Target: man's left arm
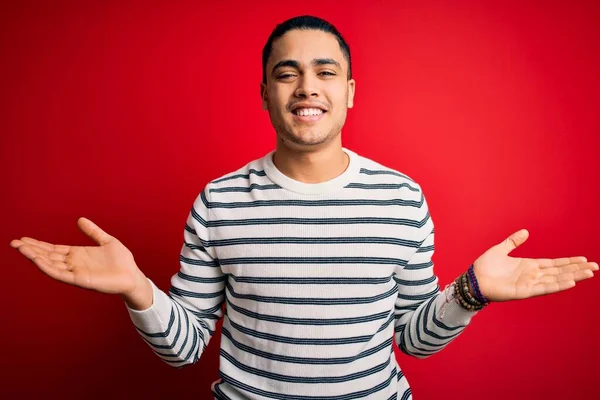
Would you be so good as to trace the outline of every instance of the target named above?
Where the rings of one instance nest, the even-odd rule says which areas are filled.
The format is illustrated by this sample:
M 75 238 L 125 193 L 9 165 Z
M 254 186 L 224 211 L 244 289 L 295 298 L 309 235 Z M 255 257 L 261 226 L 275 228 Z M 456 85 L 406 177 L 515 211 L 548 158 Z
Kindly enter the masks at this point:
M 428 212 L 426 212 L 423 228 L 429 232 L 407 264 L 403 267 L 398 268 L 394 277 L 398 288 L 398 295 L 395 306 L 395 340 L 399 347 L 404 353 L 420 358 L 425 358 L 441 350 L 462 332 L 476 312 L 464 309 L 454 298 L 453 286 L 448 287 L 443 291 L 439 290 L 438 279 L 433 270 L 434 266 L 432 259 L 434 251 L 434 234 L 433 223 Z M 423 207 L 428 207 L 423 199 Z
M 416 251 L 406 264 L 397 268 L 394 277 L 399 290 L 395 306 L 395 341 L 404 353 L 420 358 L 424 358 L 438 352 L 459 335 L 469 323 L 476 312 L 468 310 L 463 304 L 470 302 L 465 297 L 474 297 L 485 302 L 482 304 L 522 299 L 555 293 L 574 287 L 577 282 L 590 278 L 599 268 L 597 263 L 588 261 L 584 256 L 551 259 L 545 258 L 534 259 L 509 257 L 509 253 L 524 243 L 529 235 L 527 230 L 521 229 L 488 250 L 475 260 L 469 274 L 464 277 L 468 289 L 462 298 L 460 290 L 455 290 L 455 283 L 448 285 L 442 292 L 439 287 L 437 276 L 433 273 L 434 233 L 434 226 L 424 197 L 421 191 L 421 205 L 418 210 L 419 232 L 423 232 Z

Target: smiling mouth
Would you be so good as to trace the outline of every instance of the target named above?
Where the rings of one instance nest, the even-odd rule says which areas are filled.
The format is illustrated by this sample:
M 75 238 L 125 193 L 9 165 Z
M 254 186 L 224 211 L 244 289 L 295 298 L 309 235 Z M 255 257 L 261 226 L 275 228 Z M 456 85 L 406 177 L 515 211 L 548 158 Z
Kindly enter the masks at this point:
M 309 117 L 320 116 L 325 113 L 326 113 L 326 111 L 318 108 L 299 108 L 297 109 L 292 111 L 293 114 L 300 117 Z
M 294 119 L 296 120 L 308 122 L 309 121 L 318 121 L 327 111 L 319 108 L 313 107 L 300 107 L 292 111 L 292 114 L 294 114 Z
M 297 123 L 305 124 L 309 124 L 316 123 L 322 119 L 326 112 L 327 111 L 320 110 L 317 112 L 311 113 L 303 111 L 296 110 L 292 112 L 293 120 Z

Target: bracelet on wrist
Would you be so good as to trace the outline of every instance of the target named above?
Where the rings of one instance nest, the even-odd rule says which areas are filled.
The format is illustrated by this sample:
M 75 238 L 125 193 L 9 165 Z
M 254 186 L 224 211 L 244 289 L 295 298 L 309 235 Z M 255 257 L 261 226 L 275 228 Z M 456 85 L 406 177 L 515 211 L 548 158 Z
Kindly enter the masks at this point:
M 469 282 L 473 288 L 474 293 L 477 300 L 486 305 L 490 303 L 489 302 L 483 294 L 480 289 L 479 286 L 474 270 L 474 266 L 472 263 L 471 265 L 467 271 L 468 279 L 469 277 Z
M 473 296 L 470 291 L 469 286 L 471 284 L 471 280 L 468 271 L 461 275 L 455 280 L 454 293 L 454 297 L 463 308 L 472 311 L 478 311 L 482 309 L 490 302 L 484 302 L 479 299 L 477 295 Z M 476 295 L 477 291 L 473 290 Z

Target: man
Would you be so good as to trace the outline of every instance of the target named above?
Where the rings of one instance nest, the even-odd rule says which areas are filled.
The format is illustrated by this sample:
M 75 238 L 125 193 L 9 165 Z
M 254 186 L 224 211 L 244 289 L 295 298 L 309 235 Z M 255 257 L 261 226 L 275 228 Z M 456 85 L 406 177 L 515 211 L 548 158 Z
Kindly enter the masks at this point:
M 93 247 L 58 246 L 25 237 L 10 243 L 52 278 L 84 288 L 121 295 L 141 336 L 161 359 L 175 367 L 197 362 L 210 339 L 225 307 L 220 356 L 220 379 L 211 386 L 217 399 L 273 398 L 278 399 L 382 399 L 411 398 L 411 390 L 394 357 L 392 339 L 404 353 L 424 358 L 446 347 L 488 302 L 521 299 L 560 291 L 574 286 L 577 281 L 592 277 L 598 265 L 580 257 L 550 260 L 511 258 L 508 254 L 527 239 L 528 231 L 520 230 L 484 253 L 457 281 L 441 291 L 433 271 L 434 228 L 421 187 L 410 178 L 342 147 L 341 132 L 348 108 L 352 108 L 355 89 L 349 47 L 335 28 L 324 20 L 309 16 L 293 18 L 276 27 L 263 50 L 262 102 L 277 133 L 276 150 L 234 172 L 210 182 L 195 200 L 185 227 L 179 272 L 172 277 L 169 295 L 161 291 L 139 270 L 129 250 L 86 218 L 77 222 L 82 231 L 98 243 Z

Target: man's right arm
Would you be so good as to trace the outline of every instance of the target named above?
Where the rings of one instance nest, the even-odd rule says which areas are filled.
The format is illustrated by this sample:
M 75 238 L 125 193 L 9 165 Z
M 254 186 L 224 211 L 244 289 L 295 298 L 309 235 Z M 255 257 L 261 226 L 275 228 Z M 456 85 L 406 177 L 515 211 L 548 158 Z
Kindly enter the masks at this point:
M 172 286 L 168 295 L 157 288 L 136 265 L 132 252 L 117 239 L 86 218 L 79 218 L 77 222 L 79 229 L 95 242 L 97 246 L 75 246 L 54 244 L 28 237 L 12 240 L 10 244 L 52 279 L 74 286 L 107 294 L 119 294 L 125 301 L 132 319 L 140 334 L 157 354 L 166 362 L 174 366 L 180 366 L 197 361 L 214 332 L 216 323 L 221 316 L 226 278 L 219 265 L 214 248 L 210 246 L 208 196 L 210 191 L 207 186 L 196 200 L 188 217 L 184 233 L 184 242 L 180 256 L 181 269 L 171 280 Z
M 123 296 L 131 318 L 140 335 L 157 355 L 168 364 L 177 367 L 195 363 L 200 357 L 214 333 L 217 321 L 221 318 L 226 278 L 210 245 L 208 222 L 208 205 L 209 187 L 197 198 L 189 214 L 184 232 L 184 242 L 180 255 L 180 271 L 171 278 L 171 287 L 168 295 L 156 287 L 152 281 L 146 279 L 137 286 L 137 290 L 128 295 Z

